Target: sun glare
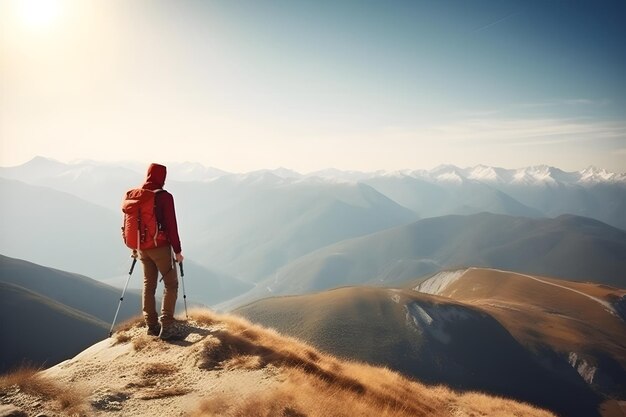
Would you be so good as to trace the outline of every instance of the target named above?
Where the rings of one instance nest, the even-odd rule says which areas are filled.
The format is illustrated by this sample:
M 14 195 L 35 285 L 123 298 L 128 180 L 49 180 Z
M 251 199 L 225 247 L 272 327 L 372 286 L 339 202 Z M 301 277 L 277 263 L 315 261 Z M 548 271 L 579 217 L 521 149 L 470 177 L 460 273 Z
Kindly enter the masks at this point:
M 38 30 L 48 28 L 54 24 L 58 19 L 62 10 L 61 0 L 21 0 L 17 2 L 18 12 L 20 18 L 23 24 L 29 28 Z

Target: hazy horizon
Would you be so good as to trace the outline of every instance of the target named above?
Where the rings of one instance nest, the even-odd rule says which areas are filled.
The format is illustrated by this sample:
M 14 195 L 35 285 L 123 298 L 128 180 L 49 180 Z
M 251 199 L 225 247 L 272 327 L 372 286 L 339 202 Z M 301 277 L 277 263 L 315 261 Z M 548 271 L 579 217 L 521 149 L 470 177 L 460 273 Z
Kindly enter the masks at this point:
M 626 51 L 621 44 L 626 37 L 626 3 L 614 1 L 598 3 L 484 0 L 469 4 L 450 2 L 313 2 L 253 1 L 233 2 L 82 0 L 0 0 L 0 166 L 16 166 L 40 154 L 63 161 L 81 158 L 109 161 L 131 160 L 194 161 L 236 173 L 283 166 L 303 173 L 329 168 L 365 171 L 434 167 L 446 163 L 462 166 L 488 165 L 511 168 L 545 164 L 573 172 L 592 165 L 621 173 L 626 171 Z
M 89 158 L 79 158 L 63 160 L 42 155 L 34 155 L 34 156 L 18 164 L 12 165 L 0 165 L 0 168 L 14 168 L 25 164 L 39 158 L 64 164 L 71 165 L 89 164 L 90 163 L 96 164 L 130 166 L 142 172 L 151 163 L 158 163 L 167 166 L 176 166 L 188 164 L 193 165 L 200 165 L 205 168 L 223 171 L 228 174 L 244 174 L 259 171 L 272 171 L 283 170 L 293 171 L 302 175 L 309 175 L 317 172 L 329 170 L 336 170 L 344 172 L 360 172 L 364 173 L 418 171 L 422 170 L 427 171 L 435 170 L 437 168 L 447 166 L 454 166 L 461 169 L 469 169 L 482 166 L 508 170 L 513 170 L 544 166 L 559 169 L 565 172 L 579 172 L 583 170 L 593 168 L 606 171 L 617 174 L 626 174 L 626 172 L 614 171 L 602 166 L 598 166 L 590 164 L 579 169 L 569 170 L 559 166 L 544 164 L 534 164 L 523 166 L 509 166 L 480 164 L 470 165 L 459 165 L 448 163 L 444 163 L 431 166 L 403 167 L 391 169 L 382 169 L 360 170 L 330 166 L 326 166 L 318 169 L 307 171 L 300 171 L 289 166 L 283 166 L 261 167 L 245 171 L 229 171 L 220 166 L 208 165 L 198 161 L 192 161 L 188 160 L 178 161 L 148 160 L 144 161 L 136 160 L 101 160 Z

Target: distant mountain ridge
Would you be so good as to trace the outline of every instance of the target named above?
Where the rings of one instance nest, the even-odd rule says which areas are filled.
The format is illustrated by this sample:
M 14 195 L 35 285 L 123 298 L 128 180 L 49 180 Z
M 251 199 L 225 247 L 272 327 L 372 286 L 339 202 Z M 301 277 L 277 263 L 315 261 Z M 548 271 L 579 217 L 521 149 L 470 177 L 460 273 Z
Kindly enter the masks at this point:
M 459 183 L 465 180 L 473 180 L 491 184 L 544 185 L 586 185 L 602 183 L 614 184 L 619 183 L 626 185 L 626 173 L 613 172 L 593 166 L 577 171 L 565 171 L 549 165 L 535 165 L 518 168 L 505 168 L 483 165 L 462 168 L 451 164 L 440 165 L 432 169 L 411 169 L 366 171 L 344 170 L 333 168 L 314 171 L 304 174 L 288 168 L 264 169 L 241 173 L 235 173 L 193 162 L 168 163 L 169 175 L 177 181 L 206 181 L 224 176 L 257 177 L 268 173 L 282 179 L 299 180 L 310 178 L 349 181 L 355 182 L 377 177 L 411 177 L 437 182 Z M 46 177 L 61 175 L 70 175 L 91 166 L 114 168 L 132 171 L 143 176 L 144 169 L 141 164 L 130 162 L 111 163 L 83 160 L 65 163 L 41 156 L 38 156 L 21 165 L 9 167 L 0 167 L 0 177 L 19 179 L 27 182 Z
M 219 307 L 226 309 L 268 296 L 302 294 L 348 285 L 394 285 L 444 269 L 466 266 L 490 267 L 581 281 L 590 280 L 626 289 L 626 257 L 626 232 L 592 219 L 565 214 L 555 219 L 536 219 L 483 213 L 469 216 L 447 216 L 425 219 L 412 223 L 330 245 L 301 257 L 278 270 L 276 274 L 249 292 Z
M 626 187 L 623 175 L 592 168 L 576 172 L 567 172 L 554 167 L 538 166 L 514 170 L 483 166 L 468 168 L 443 165 L 431 170 L 376 171 L 370 173 L 329 169 L 304 175 L 284 168 L 235 174 L 193 163 L 168 164 L 167 189 L 174 194 L 184 251 L 190 261 L 194 260 L 203 276 L 211 272 L 212 282 L 243 281 L 232 287 L 224 286 L 222 295 L 200 299 L 204 303 L 220 303 L 227 297 L 236 297 L 253 285 L 270 280 L 281 280 L 284 268 L 296 261 L 344 241 L 408 224 L 417 220 L 452 215 L 464 216 L 487 213 L 534 219 L 573 215 L 595 219 L 626 231 Z M 120 282 L 126 269 L 127 251 L 120 238 L 120 201 L 125 190 L 142 184 L 145 166 L 137 163 L 109 163 L 82 161 L 67 164 L 40 157 L 18 167 L 0 168 L 0 184 L 5 201 L 0 210 L 4 224 L 0 253 L 115 282 Z M 443 264 L 429 255 L 384 265 L 383 279 L 411 278 L 433 272 Z M 359 273 L 363 280 L 381 265 L 374 265 L 367 271 L 361 271 L 341 256 L 335 256 L 330 262 L 320 266 L 331 272 L 343 268 L 342 279 Z M 521 272 L 535 272 L 582 279 L 580 268 L 568 267 L 566 271 L 530 269 L 525 265 Z M 565 245 L 549 256 L 564 258 L 571 255 L 564 249 L 576 247 L 580 251 L 584 242 L 578 239 L 576 245 Z M 511 262 L 495 265 L 480 258 L 477 265 L 516 268 Z M 51 237 L 63 244 L 52 248 L 47 240 Z M 607 270 L 606 262 L 601 262 L 595 272 Z M 342 284 L 328 281 L 323 289 Z M 273 282 L 259 287 L 276 288 Z M 486 225 L 485 232 L 490 233 L 491 226 Z M 516 255 L 508 252 L 508 260 Z M 71 256 L 60 253 L 71 251 Z
M 434 217 L 451 214 L 471 214 L 487 211 L 492 213 L 533 217 L 555 217 L 562 214 L 572 214 L 594 218 L 626 230 L 626 173 L 609 172 L 605 169 L 590 167 L 577 171 L 565 171 L 555 167 L 541 165 L 512 169 L 480 165 L 464 168 L 451 165 L 441 165 L 430 170 L 416 169 L 365 172 L 340 170 L 333 168 L 303 174 L 286 168 L 263 169 L 245 173 L 232 173 L 197 163 L 168 163 L 168 186 L 172 188 L 176 184 L 197 184 L 193 187 L 200 190 L 203 183 L 226 182 L 233 187 L 300 187 L 329 185 L 340 183 L 361 183 L 370 185 L 377 191 L 401 205 L 412 210 L 420 217 Z M 91 161 L 78 161 L 67 164 L 41 157 L 37 157 L 27 163 L 14 167 L 0 167 L 0 176 L 71 193 L 90 202 L 118 211 L 120 196 L 125 190 L 141 183 L 146 165 L 132 162 L 106 163 Z

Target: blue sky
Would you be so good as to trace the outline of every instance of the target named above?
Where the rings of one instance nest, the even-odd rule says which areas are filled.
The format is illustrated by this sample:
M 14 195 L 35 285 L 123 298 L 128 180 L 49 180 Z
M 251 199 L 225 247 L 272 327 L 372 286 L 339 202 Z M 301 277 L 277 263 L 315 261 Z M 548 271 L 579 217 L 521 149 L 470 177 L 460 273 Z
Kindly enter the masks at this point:
M 37 154 L 64 160 L 74 159 L 196 161 L 234 171 L 283 166 L 305 171 L 330 167 L 367 170 L 380 169 L 429 168 L 445 162 L 465 166 L 481 163 L 507 167 L 548 164 L 571 170 L 593 165 L 626 172 L 626 49 L 626 2 L 534 1 L 216 1 L 27 0 L 35 6 L 44 2 L 54 4 L 53 16 L 31 23 L 32 12 L 17 4 L 17 0 L 2 0 L 0 135 L 0 165 L 18 164 Z

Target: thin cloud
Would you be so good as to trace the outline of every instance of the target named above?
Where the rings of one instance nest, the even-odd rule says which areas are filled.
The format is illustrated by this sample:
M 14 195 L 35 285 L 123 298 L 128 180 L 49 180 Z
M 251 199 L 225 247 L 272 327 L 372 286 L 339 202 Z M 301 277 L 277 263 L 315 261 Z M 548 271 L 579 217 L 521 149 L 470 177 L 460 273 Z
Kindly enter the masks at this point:
M 497 109 L 493 108 L 478 109 L 461 111 L 456 114 L 459 118 L 471 119 L 474 118 L 480 119 L 498 115 L 505 118 L 507 114 L 511 115 L 517 112 L 521 109 L 527 109 L 566 108 L 569 112 L 574 107 L 602 107 L 612 104 L 609 99 L 570 98 L 569 98 L 567 99 L 555 99 L 532 102 L 512 103 L 507 106 L 503 106 Z
M 495 20 L 472 30 L 473 33 L 476 33 L 481 32 L 490 28 L 502 22 L 503 22 L 516 15 L 520 13 L 518 12 L 512 12 L 499 18 Z
M 460 143 L 466 142 L 489 143 L 515 145 L 548 145 L 562 143 L 609 139 L 626 139 L 626 123 L 620 122 L 589 121 L 561 119 L 470 119 L 430 128 L 425 133 L 434 138 Z
M 522 103 L 515 105 L 515 107 L 520 108 L 540 108 L 551 107 L 574 106 L 605 106 L 610 104 L 610 100 L 606 99 L 596 99 L 578 98 L 573 99 L 559 99 L 542 101 L 538 102 Z

